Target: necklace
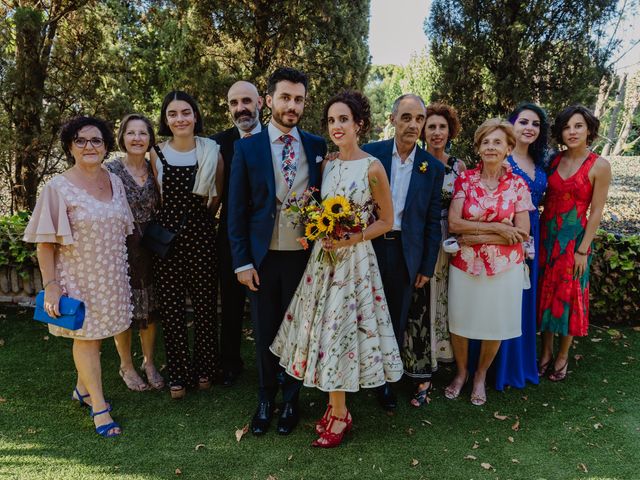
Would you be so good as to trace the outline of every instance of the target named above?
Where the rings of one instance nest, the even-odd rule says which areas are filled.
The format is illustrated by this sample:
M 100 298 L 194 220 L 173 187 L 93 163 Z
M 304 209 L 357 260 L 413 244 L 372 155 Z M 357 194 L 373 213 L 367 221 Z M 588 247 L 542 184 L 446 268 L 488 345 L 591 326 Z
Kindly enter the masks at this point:
M 107 185 L 104 180 L 105 180 L 105 176 L 101 174 L 95 179 L 91 180 L 83 176 L 79 176 L 77 180 L 84 189 L 88 191 L 94 190 L 96 189 L 102 192 L 106 189 Z
M 142 181 L 146 180 L 148 174 L 148 170 L 145 166 L 141 167 L 144 169 L 137 168 L 135 171 L 129 162 L 123 158 L 122 162 L 124 167 L 128 171 L 131 176 L 139 179 Z
M 485 177 L 483 178 L 481 174 L 481 181 L 487 189 L 492 192 L 498 188 L 499 184 L 499 180 L 502 174 L 502 169 L 501 167 L 496 176 L 490 176 L 486 173 L 484 173 Z

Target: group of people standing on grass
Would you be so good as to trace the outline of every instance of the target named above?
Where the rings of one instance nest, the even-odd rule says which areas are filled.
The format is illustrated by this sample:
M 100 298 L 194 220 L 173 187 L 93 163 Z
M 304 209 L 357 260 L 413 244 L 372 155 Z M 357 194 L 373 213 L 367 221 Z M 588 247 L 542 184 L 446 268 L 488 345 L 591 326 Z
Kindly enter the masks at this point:
M 418 95 L 404 94 L 394 101 L 390 118 L 396 132 L 391 139 L 360 145 L 371 124 L 368 98 L 355 91 L 340 92 L 325 104 L 322 121 L 338 153 L 328 154 L 325 139 L 298 128 L 307 100 L 307 75 L 293 68 L 279 68 L 269 77 L 264 100 L 254 85 L 242 80 L 230 86 L 227 101 L 234 126 L 207 139 L 196 100 L 180 90 L 171 92 L 163 100 L 157 134 L 168 139 L 157 144 L 152 122 L 137 113 L 122 118 L 116 139 L 104 121 L 90 117 L 75 117 L 61 128 L 61 144 L 74 166 L 45 184 L 23 239 L 36 243 L 45 293 L 45 311 L 58 316 L 61 294 L 81 299 L 87 305 L 84 326 L 75 332 L 50 325 L 52 334 L 73 338 L 73 357 L 79 377 L 71 398 L 89 408 L 99 435 L 121 435 L 102 390 L 100 350 L 101 340 L 114 336 L 121 363 L 120 374 L 130 390 L 163 389 L 165 381 L 153 362 L 157 321 L 162 325 L 170 397 L 182 399 L 190 388 L 209 389 L 214 382 L 231 387 L 245 368 L 239 352 L 245 299 L 249 298 L 258 376 L 258 404 L 250 425 L 255 436 L 265 434 L 272 421 L 278 389 L 283 391 L 276 431 L 288 435 L 299 423 L 299 392 L 302 385 L 328 392 L 327 408 L 316 424 L 315 447 L 337 447 L 354 422 L 346 402 L 346 393 L 373 387 L 384 410 L 398 408 L 392 384 L 405 375 L 415 382 L 412 406 L 427 404 L 433 374 L 441 362 L 455 361 L 458 370 L 443 395 L 456 399 L 471 376 L 471 404 L 484 405 L 489 368 L 494 368 L 496 389 L 525 386 L 546 375 L 554 382 L 566 379 L 571 338 L 587 334 L 590 246 L 599 225 L 611 177 L 609 163 L 589 150 L 600 124 L 589 110 L 576 104 L 559 112 L 551 129 L 545 112 L 535 104 L 521 104 L 507 120 L 489 119 L 477 128 L 473 142 L 480 161 L 472 170 L 448 151 L 461 126 L 454 107 L 440 103 L 426 104 Z M 318 188 L 318 199 L 340 195 L 370 206 L 363 232 L 336 240 L 323 239 L 306 251 L 298 240 L 304 227 L 293 225 L 284 210 L 292 195 L 310 188 Z M 151 224 L 172 234 L 167 255 L 152 254 L 144 245 Z M 145 380 L 136 371 L 131 357 L 132 327 L 140 332 Z M 184 304 L 187 294 L 193 307 L 193 347 L 189 340 Z M 564 150 L 548 156 L 548 130 Z M 117 142 L 124 156 L 102 164 Z M 272 113 L 268 124 L 260 123 L 263 101 Z M 322 262 L 321 250 L 335 252 L 336 263 Z M 218 285 L 221 290 L 222 316 L 218 333 L 217 305 Z M 542 354 L 537 362 L 536 330 L 542 331 Z M 554 358 L 553 335 L 561 335 Z

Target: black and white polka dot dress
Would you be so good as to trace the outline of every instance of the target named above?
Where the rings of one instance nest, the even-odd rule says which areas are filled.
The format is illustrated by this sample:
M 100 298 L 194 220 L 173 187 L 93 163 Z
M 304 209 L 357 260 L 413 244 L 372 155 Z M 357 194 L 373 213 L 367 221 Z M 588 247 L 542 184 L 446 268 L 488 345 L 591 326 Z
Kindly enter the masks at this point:
M 160 154 L 159 159 L 162 165 L 162 206 L 156 217 L 164 227 L 179 232 L 167 256 L 157 260 L 155 275 L 157 294 L 162 324 L 170 386 L 193 386 L 200 379 L 212 380 L 219 363 L 218 352 L 217 313 L 217 279 L 216 236 L 213 216 L 206 206 L 206 198 L 192 194 L 194 174 L 196 168 L 195 151 L 187 153 L 193 155 L 194 164 L 189 166 L 173 166 Z M 194 336 L 193 355 L 189 345 L 185 314 L 185 304 L 186 294 L 190 298 L 194 313 Z M 166 146 L 162 149 L 168 156 L 179 153 Z M 179 228 L 186 214 L 185 226 Z

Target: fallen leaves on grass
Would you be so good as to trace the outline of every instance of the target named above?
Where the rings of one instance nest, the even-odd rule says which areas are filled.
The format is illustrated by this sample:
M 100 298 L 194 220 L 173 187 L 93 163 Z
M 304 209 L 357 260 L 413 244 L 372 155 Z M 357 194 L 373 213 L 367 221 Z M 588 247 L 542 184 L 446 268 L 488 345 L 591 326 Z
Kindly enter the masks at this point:
M 246 424 L 244 427 L 235 431 L 235 435 L 237 442 L 241 442 L 240 441 L 244 435 L 248 432 L 249 426 L 249 424 Z
M 467 455 L 463 458 L 466 460 L 477 460 L 477 457 L 476 457 L 472 455 Z
M 427 425 L 432 426 L 432 423 L 429 421 L 425 419 L 422 420 L 423 425 Z
M 511 463 L 518 464 L 520 463 L 518 459 L 513 458 L 511 461 L 513 462 Z
M 276 476 L 271 474 L 267 476 L 266 480 L 278 480 Z
M 478 449 L 480 445 L 479 444 L 477 441 L 474 441 L 474 443 L 472 447 L 470 448 L 474 449 Z
M 43 338 L 44 341 L 48 341 L 49 340 L 49 336 L 47 335 L 46 334 Z
M 4 346 L 5 344 L 5 340 L 1 338 L 0 339 L 0 347 Z
M 289 461 L 291 461 L 293 457 L 293 456 L 294 455 L 290 454 L 287 459 Z
M 415 458 L 411 460 L 411 465 L 412 467 L 416 467 L 419 463 L 419 461 Z
M 514 431 L 519 431 L 520 427 L 520 421 L 518 416 L 516 416 L 516 420 L 514 424 L 512 425 L 511 429 Z
M 506 415 L 502 415 L 497 411 L 496 410 L 492 416 L 498 420 L 504 421 L 509 417 Z
M 601 423 L 597 423 L 593 425 L 594 429 L 598 430 L 599 429 L 603 428 L 603 425 Z
M 514 441 L 514 437 L 510 436 L 509 435 L 508 440 L 510 443 L 514 443 L 515 439 Z
M 608 335 L 609 335 L 615 339 L 618 339 L 622 337 L 622 335 L 620 331 L 615 329 L 611 329 L 607 330 Z
M 195 447 L 195 451 L 197 451 L 203 448 L 205 448 L 205 445 L 203 444 L 197 444 Z
M 595 343 L 603 341 L 602 340 L 602 338 L 591 338 L 591 341 Z
M 410 428 L 407 429 L 407 434 L 411 436 L 412 435 L 416 432 L 415 431 L 414 429 L 410 427 Z
M 181 469 L 177 468 L 175 470 L 175 475 L 181 475 L 182 473 Z
M 583 463 L 581 463 L 577 465 L 578 470 L 582 471 L 584 473 L 588 473 L 588 471 L 587 466 Z
M 0 397 L 0 404 L 8 402 L 7 401 L 7 399 L 3 397 Z
M 486 470 L 491 470 L 491 469 L 495 471 L 495 469 L 490 463 L 484 462 L 480 464 L 482 468 L 484 468 Z

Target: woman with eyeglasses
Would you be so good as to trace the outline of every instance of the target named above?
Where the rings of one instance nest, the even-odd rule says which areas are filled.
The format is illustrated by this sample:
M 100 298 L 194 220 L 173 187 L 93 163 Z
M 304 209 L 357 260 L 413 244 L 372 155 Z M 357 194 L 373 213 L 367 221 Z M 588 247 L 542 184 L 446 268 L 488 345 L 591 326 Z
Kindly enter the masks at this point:
M 163 227 L 177 234 L 166 256 L 157 259 L 154 276 L 163 331 L 171 398 L 183 399 L 189 386 L 204 390 L 210 389 L 218 362 L 217 315 L 217 281 L 216 236 L 214 218 L 223 188 L 223 162 L 217 142 L 198 135 L 203 132 L 203 121 L 196 101 L 184 91 L 173 91 L 165 96 L 161 109 L 158 134 L 169 139 L 155 146 L 151 154 L 151 164 L 160 190 L 162 203 L 156 219 Z M 193 349 L 190 348 L 186 323 L 185 303 L 187 293 L 192 303 L 194 328 Z
M 145 156 L 155 142 L 153 127 L 149 119 L 139 114 L 127 114 L 122 120 L 117 135 L 117 144 L 124 155 L 104 164 L 108 170 L 116 175 L 122 180 L 134 219 L 134 230 L 127 240 L 129 271 L 133 309 L 132 328 L 116 336 L 115 340 L 120 359 L 119 373 L 128 388 L 133 391 L 143 391 L 152 388 L 158 390 L 162 389 L 166 383 L 154 364 L 156 329 L 158 317 L 155 292 L 153 286 L 153 254 L 141 244 L 143 233 L 159 206 L 159 194 L 150 163 Z M 141 343 L 143 358 L 142 369 L 146 373 L 147 383 L 143 380 L 134 367 L 131 353 L 132 329 L 138 330 Z
M 104 437 L 121 435 L 122 429 L 111 417 L 112 405 L 105 401 L 102 387 L 100 349 L 102 340 L 119 334 L 130 327 L 132 313 L 128 276 L 126 238 L 133 231 L 133 218 L 128 204 L 124 187 L 119 178 L 105 169 L 101 163 L 115 145 L 113 135 L 104 121 L 90 117 L 76 117 L 63 126 L 60 135 L 63 151 L 74 164 L 71 168 L 47 182 L 40 195 L 24 236 L 24 241 L 37 243 L 37 254 L 45 292 L 44 309 L 51 316 L 60 316 L 59 303 L 62 294 L 85 302 L 86 311 L 83 326 L 76 331 L 49 325 L 51 335 L 73 338 L 73 356 L 78 376 L 72 398 L 82 406 L 88 406 L 98 434 Z

